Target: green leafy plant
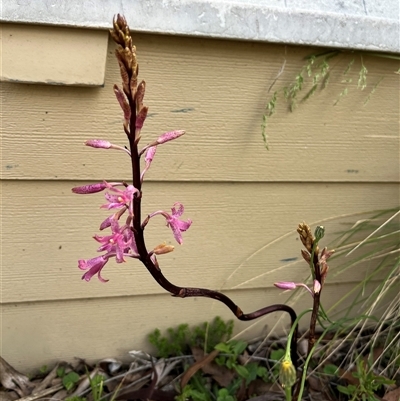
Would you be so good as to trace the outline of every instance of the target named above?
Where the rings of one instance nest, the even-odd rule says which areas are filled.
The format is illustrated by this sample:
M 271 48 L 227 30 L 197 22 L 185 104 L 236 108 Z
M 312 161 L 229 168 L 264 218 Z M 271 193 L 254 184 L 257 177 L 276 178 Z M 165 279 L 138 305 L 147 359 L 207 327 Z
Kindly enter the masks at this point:
M 246 385 L 247 386 L 258 377 L 267 381 L 268 377 L 266 368 L 254 362 L 243 364 L 239 363 L 239 356 L 247 349 L 248 343 L 242 340 L 232 340 L 232 341 L 216 344 L 215 349 L 221 352 L 215 360 L 218 365 L 225 366 L 229 369 L 233 369 L 237 374 L 239 378 L 244 380 Z
M 234 325 L 234 321 L 232 320 L 225 321 L 218 316 L 211 322 L 205 322 L 193 328 L 190 340 L 190 345 L 195 345 L 203 349 L 204 349 L 205 353 L 209 353 L 214 349 L 216 345 L 222 341 L 227 340 L 232 336 Z
M 182 324 L 175 328 L 171 328 L 167 329 L 167 335 L 164 337 L 159 329 L 155 329 L 148 337 L 149 342 L 156 348 L 156 354 L 162 358 L 166 358 L 169 356 L 176 356 L 183 355 L 187 354 L 188 350 L 188 337 L 189 339 L 188 330 L 188 324 Z
M 272 362 L 271 374 L 272 380 L 273 382 L 278 380 L 279 376 L 280 368 L 281 361 L 283 360 L 285 354 L 285 350 L 281 348 L 274 350 L 271 351 L 270 355 L 270 359 Z
M 101 397 L 103 396 L 104 386 L 104 378 L 101 374 L 96 374 L 92 379 L 89 374 L 88 376 L 89 380 L 91 389 L 91 393 L 94 401 L 100 401 Z
M 224 322 L 220 317 L 216 317 L 211 323 L 204 323 L 189 329 L 189 326 L 185 324 L 180 325 L 176 328 L 169 328 L 164 336 L 158 329 L 149 335 L 149 340 L 155 347 L 159 356 L 165 358 L 177 355 L 181 355 L 190 354 L 190 347 L 196 346 L 207 350 L 206 354 L 215 349 L 219 351 L 219 355 L 215 360 L 216 364 L 226 369 L 235 373 L 230 383 L 225 387 L 221 387 L 215 383 L 210 388 L 210 382 L 200 372 L 196 372 L 190 379 L 189 383 L 183 388 L 180 394 L 176 399 L 179 401 L 189 399 L 195 401 L 236 400 L 236 394 L 243 383 L 246 386 L 258 378 L 268 382 L 268 370 L 257 362 L 241 363 L 240 358 L 248 346 L 247 342 L 240 340 L 220 341 L 228 338 L 232 335 L 233 327 L 233 321 L 231 320 Z
M 48 371 L 48 367 L 47 365 L 43 365 L 39 370 L 40 373 L 42 374 L 46 374 Z
M 165 358 L 173 356 L 187 355 L 190 351 L 190 347 L 197 346 L 204 349 L 207 354 L 212 351 L 217 343 L 224 339 L 228 339 L 232 334 L 234 324 L 233 320 L 223 321 L 218 315 L 211 323 L 205 322 L 190 329 L 187 324 L 182 324 L 175 328 L 168 328 L 166 335 L 162 335 L 159 329 L 155 329 L 148 337 L 149 342 L 156 348 L 156 352 L 158 356 Z
M 346 386 L 337 385 L 340 392 L 349 396 L 351 401 L 361 400 L 366 401 L 380 401 L 380 398 L 376 397 L 376 392 L 384 385 L 388 385 L 396 383 L 394 381 L 386 378 L 382 376 L 375 375 L 372 369 L 370 369 L 362 359 L 357 359 L 357 371 L 352 373 L 353 377 L 358 379 L 359 385 L 350 384 Z
M 185 401 L 189 400 L 198 401 L 211 401 L 211 398 L 208 392 L 203 390 L 205 389 L 199 390 L 195 389 L 189 384 L 184 387 L 184 388 L 181 393 L 174 399 L 177 401 Z
M 75 388 L 77 384 L 81 379 L 80 375 L 73 371 L 66 373 L 66 370 L 64 366 L 57 368 L 57 376 L 62 379 L 62 383 L 64 387 L 68 392 Z M 90 384 L 91 392 L 91 396 L 94 401 L 99 401 L 103 395 L 104 385 L 104 379 L 103 375 L 99 374 L 94 375 L 92 378 L 88 371 L 87 376 Z M 86 397 L 74 396 L 72 397 L 67 397 L 66 400 L 69 401 L 85 401 Z
M 62 377 L 62 383 L 64 387 L 67 391 L 69 391 L 74 388 L 80 379 L 80 376 L 76 373 L 72 371 L 66 374 Z
M 268 381 L 268 370 L 263 366 L 255 362 L 240 363 L 239 357 L 244 353 L 248 345 L 246 341 L 240 340 L 230 340 L 232 341 L 217 344 L 215 349 L 221 352 L 215 361 L 218 365 L 223 366 L 236 372 L 237 378 L 227 387 L 223 393 L 232 397 L 234 397 L 241 384 L 244 384 L 246 388 L 255 380 L 259 378 L 266 382 Z
M 231 395 L 229 393 L 227 389 L 220 389 L 218 392 L 217 397 L 217 401 L 235 401 L 235 398 Z

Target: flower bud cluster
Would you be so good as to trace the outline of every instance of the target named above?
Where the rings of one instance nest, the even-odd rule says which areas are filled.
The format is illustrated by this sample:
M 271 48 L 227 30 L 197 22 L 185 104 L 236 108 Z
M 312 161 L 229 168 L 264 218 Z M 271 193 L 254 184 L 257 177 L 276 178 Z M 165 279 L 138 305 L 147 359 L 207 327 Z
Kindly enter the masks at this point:
M 335 250 L 328 251 L 325 247 L 319 255 L 319 251 L 318 242 L 324 237 L 325 229 L 323 226 L 317 226 L 315 233 L 315 237 L 312 235 L 310 227 L 304 222 L 298 225 L 297 231 L 302 242 L 306 250 L 301 250 L 302 257 L 310 266 L 313 270 L 313 284 L 312 289 L 303 283 L 287 282 L 280 282 L 274 283 L 275 287 L 285 290 L 293 290 L 299 287 L 305 288 L 311 295 L 313 297 L 317 294 L 319 294 L 324 284 L 329 268 L 326 261 L 331 257 Z M 314 265 L 314 260 L 319 261 Z

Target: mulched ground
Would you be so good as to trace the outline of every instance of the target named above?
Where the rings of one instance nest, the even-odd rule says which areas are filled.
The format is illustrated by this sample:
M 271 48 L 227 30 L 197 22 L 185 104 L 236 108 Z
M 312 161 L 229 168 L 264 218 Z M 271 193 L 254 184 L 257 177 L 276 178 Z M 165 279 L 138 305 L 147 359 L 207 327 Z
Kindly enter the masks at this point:
M 125 363 L 112 358 L 102 360 L 94 365 L 86 363 L 83 359 L 77 359 L 72 363 L 59 362 L 50 372 L 39 373 L 30 378 L 17 371 L 0 356 L 0 399 L 6 401 L 32 401 L 37 400 L 56 401 L 74 397 L 83 397 L 87 400 L 132 400 L 174 401 L 182 382 L 188 382 L 196 371 L 201 375 L 204 392 L 211 391 L 207 389 L 228 387 L 237 377 L 236 372 L 214 362 L 218 352 L 205 355 L 201 348 L 191 347 L 191 355 L 177 356 L 165 359 L 153 357 L 143 352 L 131 351 L 130 356 L 133 362 Z M 359 334 L 342 339 L 326 338 L 310 364 L 315 370 L 310 369 L 302 400 L 315 400 L 339 401 L 352 399 L 338 391 L 338 385 L 346 386 L 351 385 L 358 387 L 363 384 L 354 374 L 357 370 L 353 355 L 359 355 L 364 364 L 377 362 L 372 372 L 377 377 L 386 377 L 388 370 L 384 363 L 384 349 L 377 347 L 372 354 L 375 361 L 365 356 L 371 333 L 366 332 L 363 336 Z M 271 352 L 284 348 L 284 339 L 274 339 L 253 341 L 238 358 L 238 363 L 244 365 L 250 362 L 256 363 L 267 368 L 270 375 L 269 382 L 257 378 L 246 386 L 242 383 L 236 391 L 235 401 L 274 401 L 285 400 L 284 392 L 276 379 L 278 368 L 275 361 L 271 359 Z M 395 384 L 383 386 L 372 393 L 375 400 L 400 401 L 400 368 L 394 374 Z M 335 375 L 326 375 L 326 365 L 339 366 L 339 372 Z M 102 382 L 99 394 L 92 394 L 93 379 Z M 299 340 L 299 354 L 306 346 L 306 340 Z M 392 356 L 388 360 L 399 360 L 399 355 Z M 364 399 L 369 401 L 374 399 L 370 395 Z M 72 387 L 67 391 L 68 386 Z

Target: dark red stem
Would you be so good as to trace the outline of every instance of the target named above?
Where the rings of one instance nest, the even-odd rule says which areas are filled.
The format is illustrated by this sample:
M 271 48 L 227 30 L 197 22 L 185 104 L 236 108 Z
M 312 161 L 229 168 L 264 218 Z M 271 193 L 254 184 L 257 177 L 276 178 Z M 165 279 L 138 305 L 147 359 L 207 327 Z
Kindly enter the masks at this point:
M 311 352 L 316 340 L 316 329 L 317 319 L 319 311 L 320 305 L 320 297 L 322 288 L 318 293 L 314 293 L 313 300 L 313 305 L 310 322 L 308 341 L 308 351 L 307 356 Z M 321 284 L 321 274 L 319 260 L 318 256 L 318 252 L 314 252 L 313 261 L 313 266 L 315 275 L 315 279 Z

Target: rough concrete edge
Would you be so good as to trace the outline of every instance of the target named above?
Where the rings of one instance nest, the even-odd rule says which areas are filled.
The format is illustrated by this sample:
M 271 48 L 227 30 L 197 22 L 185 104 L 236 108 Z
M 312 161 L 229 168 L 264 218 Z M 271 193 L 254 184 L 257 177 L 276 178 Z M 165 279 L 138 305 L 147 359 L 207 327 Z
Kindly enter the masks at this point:
M 391 52 L 400 53 L 400 28 L 399 19 L 377 18 L 354 14 L 350 15 L 328 12 L 316 12 L 304 10 L 289 10 L 282 8 L 273 8 L 261 5 L 226 2 L 219 0 L 158 0 L 136 1 L 120 0 L 114 5 L 112 0 L 100 7 L 89 7 L 79 0 L 71 0 L 56 7 L 49 1 L 34 2 L 34 6 L 21 6 L 17 0 L 7 0 L 3 5 L 0 20 L 6 22 L 56 25 L 86 28 L 105 29 L 111 27 L 111 16 L 116 12 L 124 13 L 133 31 L 141 32 L 227 39 L 262 41 L 266 42 L 317 46 Z
M 105 83 L 105 74 L 103 74 L 103 81 L 87 81 L 83 82 L 73 81 L 69 82 L 61 81 L 56 81 L 49 79 L 17 79 L 8 77 L 4 75 L 0 77 L 0 82 L 6 82 L 20 84 L 40 84 L 54 86 L 71 86 L 75 87 L 100 88 L 104 87 Z

